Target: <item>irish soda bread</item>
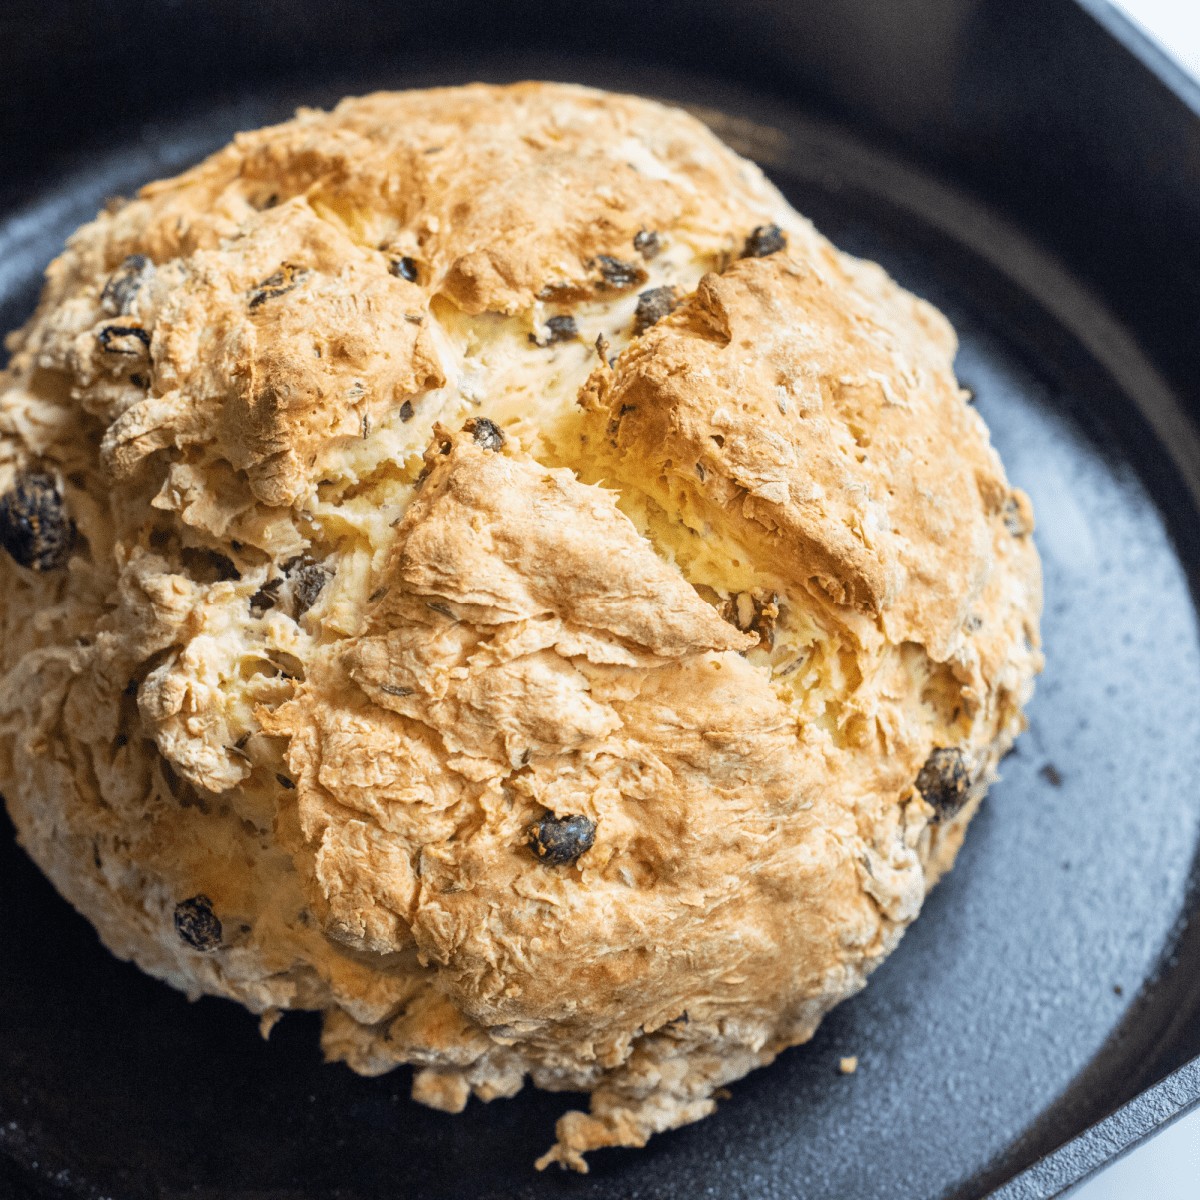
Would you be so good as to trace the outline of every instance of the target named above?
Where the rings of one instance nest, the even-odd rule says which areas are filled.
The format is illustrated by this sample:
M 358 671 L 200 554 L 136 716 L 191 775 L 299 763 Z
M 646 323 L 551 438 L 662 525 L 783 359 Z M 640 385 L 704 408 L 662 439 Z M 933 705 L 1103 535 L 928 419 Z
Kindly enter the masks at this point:
M 584 1170 L 584 1153 L 705 1117 L 719 1088 L 812 1035 L 824 1012 L 863 986 L 954 858 L 968 821 L 1017 731 L 1038 666 L 1039 568 L 1027 499 L 1012 487 L 952 369 L 956 338 L 939 312 L 822 239 L 754 168 L 680 110 L 576 87 L 530 84 L 372 95 L 244 136 L 180 178 L 154 183 L 78 231 L 49 270 L 39 309 L 16 335 L 0 401 L 1 784 L 23 845 L 114 952 L 190 994 L 227 995 L 270 1021 L 291 1007 L 323 1010 L 326 1055 L 368 1075 L 413 1063 L 415 1099 L 450 1111 L 536 1086 L 590 1092 L 590 1113 L 568 1112 L 545 1159 Z

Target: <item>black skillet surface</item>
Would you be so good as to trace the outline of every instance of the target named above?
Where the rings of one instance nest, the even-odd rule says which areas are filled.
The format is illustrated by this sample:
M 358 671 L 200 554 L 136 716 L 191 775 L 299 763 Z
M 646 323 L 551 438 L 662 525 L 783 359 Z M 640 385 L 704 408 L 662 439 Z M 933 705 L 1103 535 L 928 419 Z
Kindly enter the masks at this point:
M 702 3 L 670 4 L 637 18 L 620 2 L 567 9 L 493 4 L 410 5 L 403 14 L 361 1 L 335 14 L 312 5 L 201 5 L 52 6 L 0 19 L 9 62 L 0 117 L 8 159 L 0 190 L 0 326 L 18 325 L 36 299 L 37 274 L 73 227 L 110 195 L 184 166 L 240 129 L 368 87 L 542 75 L 637 90 L 724 111 L 720 131 L 765 164 L 796 205 L 844 248 L 874 258 L 949 314 L 963 338 L 958 372 L 974 391 L 1013 479 L 1033 495 L 1046 574 L 1046 670 L 1030 712 L 1031 725 L 974 825 L 958 865 L 865 993 L 833 1013 L 814 1041 L 740 1083 L 715 1117 L 633 1151 L 600 1152 L 587 1179 L 531 1171 L 558 1114 L 576 1099 L 532 1092 L 451 1118 L 409 1103 L 407 1071 L 371 1081 L 320 1063 L 313 1018 L 290 1016 L 264 1044 L 246 1013 L 213 999 L 195 1005 L 111 958 L 2 831 L 0 835 L 0 1195 L 218 1200 L 752 1197 L 853 1200 L 983 1196 L 1200 1051 L 1200 924 L 1189 924 L 1200 879 L 1200 631 L 1197 620 L 1200 330 L 1200 119 L 1075 5 L 938 1 L 868 7 L 753 4 L 736 19 Z M 1045 1159 L 1013 1189 L 1023 1198 L 1055 1194 L 1100 1160 L 1093 1142 Z M 1200 1098 L 1200 1074 L 1193 1068 L 1114 1119 L 1137 1131 Z M 421 40 L 463 50 L 438 64 L 412 50 Z M 570 50 L 626 46 L 622 59 L 578 58 Z M 51 46 L 60 56 L 52 79 L 35 69 Z M 861 1059 L 853 1078 L 834 1070 L 845 1053 Z M 536 46 L 520 58 L 494 49 L 512 41 Z

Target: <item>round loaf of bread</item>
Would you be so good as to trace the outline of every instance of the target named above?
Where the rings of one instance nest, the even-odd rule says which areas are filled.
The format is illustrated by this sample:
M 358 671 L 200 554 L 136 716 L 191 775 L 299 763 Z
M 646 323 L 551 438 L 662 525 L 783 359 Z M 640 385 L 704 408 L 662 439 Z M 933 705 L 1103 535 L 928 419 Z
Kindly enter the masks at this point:
M 591 1111 L 563 1116 L 547 1160 L 582 1169 L 587 1150 L 629 1144 L 712 1112 L 716 1089 L 811 1036 L 825 1012 L 861 987 L 919 912 L 1016 733 L 1039 666 L 1040 577 L 1028 500 L 1012 487 L 952 368 L 956 338 L 940 313 L 820 237 L 760 174 L 687 114 L 645 100 L 557 84 L 373 94 L 251 134 L 81 228 L 51 267 L 36 315 L 14 336 L 0 401 L 0 782 L 24 847 L 115 953 L 189 993 L 232 997 L 270 1022 L 292 1007 L 323 1010 L 325 1053 L 368 1075 L 412 1063 L 415 1099 L 450 1111 L 534 1085 L 591 1092 Z

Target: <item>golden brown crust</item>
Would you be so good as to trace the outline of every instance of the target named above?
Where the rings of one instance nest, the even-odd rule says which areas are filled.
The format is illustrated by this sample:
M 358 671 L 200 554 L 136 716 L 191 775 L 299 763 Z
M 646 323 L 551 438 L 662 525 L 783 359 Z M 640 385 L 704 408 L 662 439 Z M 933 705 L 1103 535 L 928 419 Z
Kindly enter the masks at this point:
M 149 289 L 163 295 L 160 307 L 147 300 L 145 319 L 154 332 L 149 346 L 151 394 L 124 409 L 106 432 L 100 448 L 104 464 L 121 480 L 154 451 L 198 445 L 244 474 L 254 498 L 268 505 L 288 505 L 304 491 L 318 451 L 332 439 L 358 436 L 374 420 L 414 394 L 442 385 L 444 378 L 424 321 L 425 297 L 417 286 L 390 274 L 381 255 L 366 252 L 313 213 L 307 204 L 296 200 L 252 217 L 231 246 L 192 254 L 180 280 L 156 280 Z M 107 354 L 100 340 L 85 336 L 84 341 L 94 359 Z
M 1039 573 L 1028 500 L 1012 488 L 953 375 L 954 334 L 936 311 L 824 241 L 760 175 L 681 111 L 559 84 L 372 95 L 253 134 L 81 229 L 50 269 L 38 312 L 15 338 L 0 400 L 0 492 L 36 468 L 77 532 L 67 565 L 40 573 L 0 560 L 0 780 L 23 844 L 114 950 L 183 989 L 235 997 L 270 1021 L 292 1006 L 324 1011 L 326 1053 L 369 1075 L 411 1062 L 417 1100 L 451 1111 L 535 1085 L 591 1091 L 591 1113 L 564 1116 L 549 1160 L 584 1169 L 587 1150 L 629 1144 L 712 1111 L 716 1089 L 811 1035 L 826 1010 L 864 984 L 947 868 L 1021 718 L 1038 664 Z M 955 773 L 945 786 L 925 763 L 946 761 Z
M 680 490 L 697 499 L 699 511 L 775 557 L 781 574 L 799 588 L 815 585 L 834 601 L 882 615 L 889 638 L 923 642 L 937 659 L 945 658 L 985 580 L 991 557 L 989 520 L 1009 496 L 1001 468 L 952 374 L 955 337 L 939 314 L 900 289 L 880 270 L 839 257 L 780 254 L 737 262 L 722 274 L 705 276 L 694 294 L 623 354 L 613 372 L 598 370 L 588 398 L 614 453 L 614 470 L 636 465 L 623 481 L 670 498 Z

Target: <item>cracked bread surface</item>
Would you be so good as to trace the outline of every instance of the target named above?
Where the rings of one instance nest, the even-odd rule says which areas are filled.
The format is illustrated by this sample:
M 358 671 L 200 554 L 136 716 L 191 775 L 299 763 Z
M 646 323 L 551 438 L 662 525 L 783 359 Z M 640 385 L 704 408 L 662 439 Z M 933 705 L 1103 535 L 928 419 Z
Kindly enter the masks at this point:
M 323 1010 L 325 1054 L 369 1075 L 412 1063 L 414 1098 L 449 1111 L 535 1086 L 590 1092 L 590 1108 L 563 1116 L 547 1161 L 585 1170 L 588 1150 L 630 1144 L 712 1112 L 717 1089 L 799 1042 L 891 952 L 944 870 L 1015 735 L 1039 667 L 1040 576 L 1028 499 L 1013 487 L 953 372 L 955 334 L 938 311 L 824 240 L 751 165 L 679 109 L 573 86 L 532 83 L 370 95 L 245 135 L 181 177 L 152 184 L 78 231 L 49 269 L 38 311 L 10 340 L 0 419 L 0 782 L 22 844 L 113 951 L 191 995 L 226 995 L 271 1021 L 291 1007 Z

